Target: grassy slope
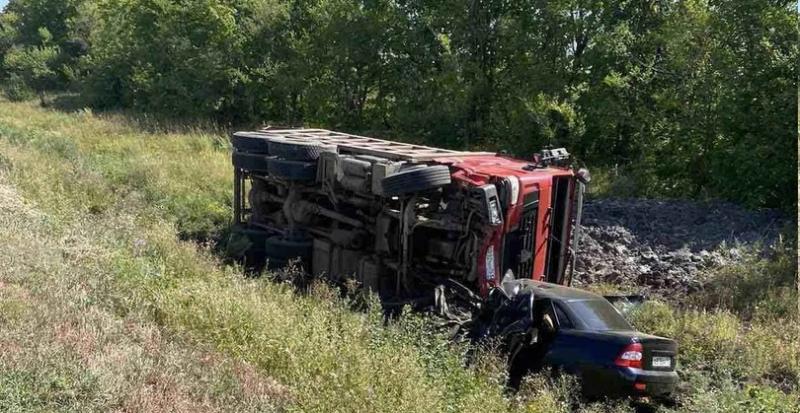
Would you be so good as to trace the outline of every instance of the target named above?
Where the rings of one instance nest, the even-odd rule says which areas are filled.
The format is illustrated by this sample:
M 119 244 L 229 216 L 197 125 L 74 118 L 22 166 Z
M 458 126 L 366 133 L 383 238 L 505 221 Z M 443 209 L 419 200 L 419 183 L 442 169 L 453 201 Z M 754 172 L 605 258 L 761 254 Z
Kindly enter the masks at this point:
M 226 357 L 205 346 L 194 345 L 163 332 L 151 319 L 136 312 L 121 313 L 108 301 L 113 294 L 105 260 L 117 254 L 110 246 L 97 243 L 94 238 L 102 235 L 91 221 L 76 222 L 56 231 L 48 216 L 23 200 L 4 177 L 0 177 L 0 349 L 0 411 L 106 411 L 116 409 L 131 411 L 225 411 L 229 408 L 245 411 L 268 411 L 280 406 L 287 393 L 284 387 L 266 377 L 259 376 L 251 364 Z
M 306 296 L 298 296 L 287 286 L 265 280 L 244 279 L 237 269 L 223 265 L 210 252 L 195 243 L 180 241 L 181 236 L 201 237 L 224 227 L 229 215 L 230 180 L 229 152 L 223 139 L 202 133 L 145 133 L 122 117 L 99 117 L 89 113 L 67 114 L 43 110 L 31 104 L 0 101 L 0 276 L 0 341 L 17 350 L 0 354 L 0 409 L 144 409 L 148 402 L 157 409 L 207 410 L 235 408 L 321 411 L 566 411 L 573 407 L 568 389 L 536 380 L 522 396 L 510 398 L 503 393 L 501 364 L 488 355 L 473 368 L 462 368 L 461 349 L 428 332 L 424 320 L 413 317 L 390 327 L 382 326 L 377 313 L 354 314 L 324 286 L 317 286 Z M 690 411 L 770 411 L 798 408 L 800 341 L 795 314 L 766 313 L 743 320 L 741 311 L 678 311 L 656 303 L 638 314 L 637 322 L 646 329 L 675 336 L 684 344 L 683 369 L 688 388 L 681 394 L 682 409 Z M 625 406 L 598 405 L 582 407 L 594 411 L 621 409 Z M 730 275 L 737 279 L 751 275 L 750 267 Z M 782 302 L 793 298 L 791 294 L 778 297 Z M 773 390 L 779 383 L 787 393 Z

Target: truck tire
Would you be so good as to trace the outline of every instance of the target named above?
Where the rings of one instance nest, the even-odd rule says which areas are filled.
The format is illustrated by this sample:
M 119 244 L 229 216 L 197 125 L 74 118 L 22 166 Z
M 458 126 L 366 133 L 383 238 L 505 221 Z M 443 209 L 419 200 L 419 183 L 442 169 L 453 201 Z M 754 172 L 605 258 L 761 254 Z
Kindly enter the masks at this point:
M 316 179 L 317 166 L 316 162 L 308 162 L 280 159 L 269 159 L 268 164 L 268 173 L 274 177 L 291 181 L 312 181 Z
M 232 227 L 225 247 L 227 256 L 237 259 L 242 260 L 245 267 L 249 269 L 255 269 L 263 266 L 264 262 L 264 253 L 265 241 L 271 234 L 263 230 L 248 228 L 247 226 L 237 225 Z
M 234 151 L 232 154 L 232 163 L 237 168 L 253 172 L 268 172 L 268 163 L 271 157 L 267 155 L 256 153 L 249 153 Z
M 294 141 L 275 139 L 269 139 L 269 153 L 285 160 L 298 161 L 312 161 L 317 160 L 322 152 L 329 151 L 335 151 L 336 147 L 332 145 L 327 145 L 314 141 Z
M 269 140 L 266 138 L 258 135 L 246 133 L 236 133 L 231 136 L 232 145 L 237 151 L 264 154 L 269 154 Z
M 385 177 L 382 181 L 383 196 L 394 196 L 423 191 L 432 190 L 451 183 L 451 177 L 449 167 L 442 165 L 437 165 L 428 167 L 411 169 L 399 172 Z
M 264 249 L 264 245 L 265 241 L 271 234 L 266 231 L 250 228 L 241 225 L 237 225 L 232 227 L 228 237 L 228 242 L 226 246 L 230 255 L 236 257 L 243 257 L 247 251 L 254 251 L 262 255 Z
M 273 269 L 283 268 L 292 260 L 299 259 L 306 263 L 310 262 L 312 254 L 312 241 L 308 239 L 295 240 L 287 239 L 277 236 L 272 236 L 265 240 L 264 254 L 269 263 L 269 267 Z

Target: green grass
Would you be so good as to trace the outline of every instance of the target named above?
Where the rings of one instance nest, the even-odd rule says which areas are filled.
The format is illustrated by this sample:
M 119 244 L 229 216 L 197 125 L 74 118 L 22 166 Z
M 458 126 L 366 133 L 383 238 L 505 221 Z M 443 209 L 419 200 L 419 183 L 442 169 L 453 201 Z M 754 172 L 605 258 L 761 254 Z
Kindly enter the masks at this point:
M 451 343 L 431 329 L 427 319 L 412 314 L 385 326 L 375 305 L 365 313 L 356 313 L 328 287 L 316 283 L 305 295 L 280 282 L 242 277 L 241 269 L 224 264 L 207 246 L 193 240 L 212 238 L 224 230 L 230 215 L 231 172 L 227 143 L 220 133 L 195 130 L 172 132 L 146 128 L 121 116 L 48 111 L 31 103 L 0 102 L 0 343 L 0 411 L 227 410 L 423 412 L 502 411 L 506 412 L 629 411 L 628 403 L 578 405 L 573 383 L 532 377 L 517 396 L 503 390 L 503 362 L 490 351 L 482 352 L 475 363 L 464 366 L 465 346 Z M 693 303 L 692 309 L 651 302 L 634 317 L 644 330 L 676 337 L 682 344 L 680 371 L 686 384 L 679 394 L 679 411 L 798 411 L 798 318 L 786 303 L 798 297 L 783 287 L 790 259 L 752 262 L 729 271 L 721 285 L 752 282 L 757 275 L 780 278 L 768 291 L 786 291 L 769 302 L 756 300 L 740 308 L 720 298 L 748 294 L 717 289 Z
M 95 240 L 98 229 L 91 220 L 80 219 L 57 226 L 54 218 L 23 199 L 9 183 L 7 174 L 0 174 L 0 326 L 0 411 L 161 411 L 166 410 L 195 411 L 224 411 L 230 408 L 245 411 L 267 411 L 279 409 L 285 401 L 286 389 L 267 376 L 258 376 L 251 364 L 225 356 L 209 346 L 187 340 L 164 330 L 141 310 L 119 313 L 111 303 L 124 292 L 116 289 L 110 277 L 108 258 L 117 253 L 110 246 Z

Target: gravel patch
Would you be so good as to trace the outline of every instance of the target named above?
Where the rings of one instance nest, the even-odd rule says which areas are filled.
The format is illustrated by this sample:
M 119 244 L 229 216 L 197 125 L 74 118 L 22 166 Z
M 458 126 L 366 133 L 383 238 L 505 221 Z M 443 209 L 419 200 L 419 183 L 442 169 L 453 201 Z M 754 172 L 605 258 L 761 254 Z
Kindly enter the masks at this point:
M 626 199 L 598 199 L 585 202 L 582 236 L 574 279 L 576 286 L 596 282 L 603 282 L 637 288 L 641 292 L 662 290 L 674 293 L 685 293 L 697 290 L 702 284 L 704 270 L 733 262 L 741 258 L 743 249 L 755 246 L 768 246 L 775 242 L 788 220 L 775 210 L 751 211 L 730 203 L 674 200 Z

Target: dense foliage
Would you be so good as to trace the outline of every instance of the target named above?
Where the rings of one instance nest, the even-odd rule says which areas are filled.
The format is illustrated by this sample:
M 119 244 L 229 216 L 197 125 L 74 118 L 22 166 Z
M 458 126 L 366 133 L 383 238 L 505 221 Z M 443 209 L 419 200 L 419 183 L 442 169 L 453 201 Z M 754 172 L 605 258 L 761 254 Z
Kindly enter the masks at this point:
M 444 146 L 506 149 L 523 157 L 548 144 L 567 146 L 589 165 L 619 171 L 635 183 L 637 194 L 659 196 L 718 196 L 756 206 L 796 206 L 798 16 L 794 2 L 766 0 L 641 0 L 478 0 L 467 2 L 448 0 L 12 0 L 0 18 L 0 78 L 9 96 L 22 98 L 29 91 L 72 88 L 96 107 L 127 108 L 181 118 L 212 118 L 227 123 L 310 124 L 390 136 Z

